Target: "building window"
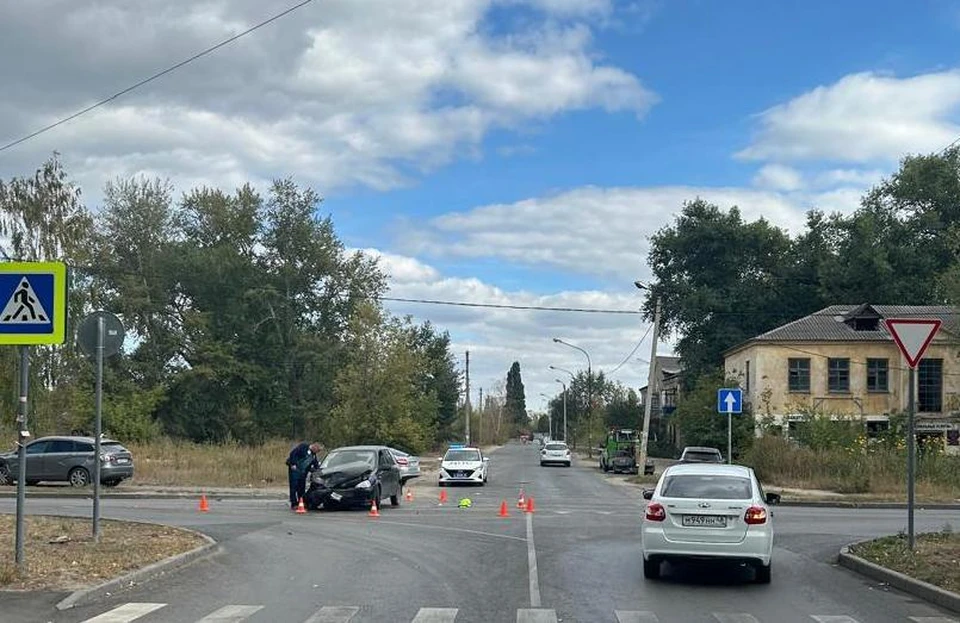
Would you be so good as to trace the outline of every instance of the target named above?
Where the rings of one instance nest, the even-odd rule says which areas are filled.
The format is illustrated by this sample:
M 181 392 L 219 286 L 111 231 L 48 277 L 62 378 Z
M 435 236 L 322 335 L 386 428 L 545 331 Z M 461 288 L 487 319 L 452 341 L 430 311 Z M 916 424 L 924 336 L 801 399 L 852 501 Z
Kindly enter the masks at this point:
M 888 383 L 888 359 L 883 359 L 867 358 L 867 390 L 870 392 L 887 392 L 889 388 Z
M 917 412 L 938 413 L 943 411 L 942 398 L 943 380 L 942 359 L 924 359 L 919 362 L 917 370 Z
M 828 361 L 828 391 L 838 393 L 846 393 L 850 391 L 849 366 L 849 359 L 845 358 L 830 358 Z
M 788 388 L 790 392 L 810 392 L 810 358 L 788 358 Z
M 750 362 L 748 359 L 745 363 L 745 384 L 744 391 L 748 393 L 750 392 Z

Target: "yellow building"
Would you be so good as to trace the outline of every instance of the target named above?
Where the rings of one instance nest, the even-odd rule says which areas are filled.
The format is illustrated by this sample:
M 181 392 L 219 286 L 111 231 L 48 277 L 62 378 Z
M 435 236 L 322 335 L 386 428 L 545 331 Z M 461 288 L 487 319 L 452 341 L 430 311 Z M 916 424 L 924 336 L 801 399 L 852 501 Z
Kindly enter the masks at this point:
M 841 417 L 857 417 L 863 421 L 868 433 L 886 427 L 890 415 L 907 411 L 909 367 L 881 320 L 888 318 L 937 318 L 943 323 L 916 369 L 916 429 L 920 443 L 942 443 L 948 452 L 960 455 L 960 316 L 956 308 L 944 306 L 894 306 L 865 304 L 860 306 L 834 305 L 757 336 L 724 352 L 724 365 L 727 376 L 739 379 L 745 401 L 758 420 L 766 416 L 788 433 L 810 411 Z

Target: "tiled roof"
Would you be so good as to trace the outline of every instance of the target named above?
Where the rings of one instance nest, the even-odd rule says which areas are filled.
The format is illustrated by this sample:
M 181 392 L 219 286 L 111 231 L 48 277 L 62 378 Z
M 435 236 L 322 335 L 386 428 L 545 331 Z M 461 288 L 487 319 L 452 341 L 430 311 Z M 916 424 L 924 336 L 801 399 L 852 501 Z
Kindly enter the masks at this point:
M 960 309 L 948 306 L 868 305 L 832 305 L 807 316 L 773 329 L 728 349 L 726 354 L 751 343 L 761 342 L 886 341 L 892 339 L 882 322 L 878 322 L 875 330 L 854 328 L 853 318 L 936 318 L 942 321 L 941 331 L 960 336 Z

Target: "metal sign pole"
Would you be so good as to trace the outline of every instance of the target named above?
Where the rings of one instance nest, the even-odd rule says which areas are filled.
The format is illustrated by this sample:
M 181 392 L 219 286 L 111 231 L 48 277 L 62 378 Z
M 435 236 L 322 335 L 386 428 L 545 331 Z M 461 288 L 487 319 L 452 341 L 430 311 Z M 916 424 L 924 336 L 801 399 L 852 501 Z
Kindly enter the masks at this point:
M 102 408 L 102 385 L 104 350 L 104 319 L 101 315 L 97 320 L 96 375 L 95 406 L 95 449 L 94 472 L 93 529 L 94 542 L 99 543 L 100 497 L 101 463 Z
M 732 411 L 727 410 L 728 420 L 728 464 L 732 464 Z
M 915 466 L 915 369 L 910 366 L 909 373 L 908 404 L 907 439 L 907 451 L 908 455 L 907 466 L 907 499 L 908 521 L 908 541 L 909 549 L 913 552 L 915 545 L 914 518 Z
M 18 475 L 15 538 L 15 560 L 18 571 L 22 576 L 26 573 L 26 563 L 24 553 L 24 518 L 26 475 L 27 464 L 26 459 L 26 442 L 28 437 L 27 418 L 27 400 L 29 384 L 29 346 L 22 344 L 19 348 L 20 360 L 20 371 L 19 380 L 20 386 L 18 428 L 19 441 L 18 458 L 19 471 Z

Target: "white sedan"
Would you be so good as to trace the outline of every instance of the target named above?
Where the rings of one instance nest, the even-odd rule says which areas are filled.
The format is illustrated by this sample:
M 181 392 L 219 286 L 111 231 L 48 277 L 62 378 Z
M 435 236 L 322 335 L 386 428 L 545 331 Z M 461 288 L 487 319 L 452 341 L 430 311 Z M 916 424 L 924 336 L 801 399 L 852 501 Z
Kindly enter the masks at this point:
M 483 456 L 479 448 L 471 447 L 451 447 L 440 460 L 440 467 L 438 477 L 438 485 L 443 486 L 449 483 L 470 483 L 484 485 L 488 479 L 488 466 L 489 458 Z
M 558 463 L 570 468 L 572 459 L 570 451 L 565 442 L 547 441 L 540 453 L 540 467 L 550 463 Z
M 770 583 L 771 577 L 774 529 L 769 505 L 779 504 L 780 496 L 772 493 L 765 495 L 753 470 L 746 466 L 706 464 L 680 464 L 667 467 L 653 490 L 644 490 L 643 497 L 648 500 L 641 532 L 641 545 L 645 578 L 653 579 L 659 578 L 662 561 L 708 560 L 747 564 L 755 568 L 755 578 L 758 583 Z

